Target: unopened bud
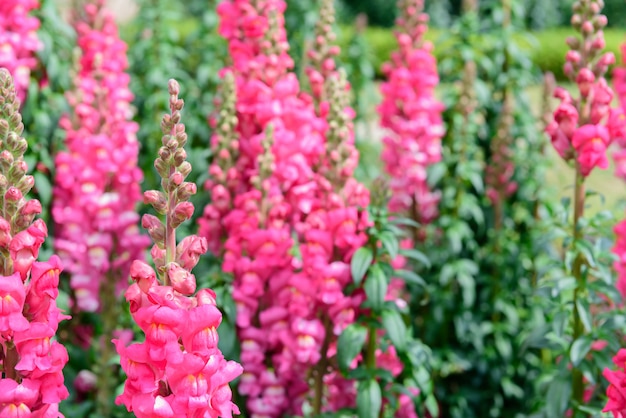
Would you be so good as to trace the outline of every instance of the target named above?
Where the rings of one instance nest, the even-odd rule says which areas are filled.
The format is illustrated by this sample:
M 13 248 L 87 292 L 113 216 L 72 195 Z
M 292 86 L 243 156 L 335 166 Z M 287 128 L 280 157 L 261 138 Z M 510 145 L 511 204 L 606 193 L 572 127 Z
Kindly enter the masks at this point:
M 165 214 L 167 210 L 167 201 L 165 196 L 162 192 L 154 190 L 149 190 L 144 192 L 144 204 L 151 204 L 158 213 Z
M 138 260 L 134 260 L 131 265 L 130 270 L 130 275 L 132 279 L 136 282 L 143 293 L 148 293 L 151 287 L 155 284 L 156 280 L 156 274 L 154 270 L 149 265 L 142 261 Z
M 21 191 L 23 195 L 25 195 L 34 187 L 35 183 L 34 177 L 30 175 L 25 175 L 27 176 L 23 176 L 21 180 L 17 183 L 16 187 Z
M 170 95 L 179 95 L 180 91 L 180 87 L 178 82 L 174 79 L 170 79 L 168 82 L 168 90 Z
M 172 215 L 172 227 L 175 228 L 185 221 L 191 218 L 194 211 L 194 207 L 192 203 L 188 202 L 181 202 L 176 206 Z
M 178 201 L 187 201 L 191 196 L 196 194 L 197 190 L 197 187 L 195 183 L 191 182 L 184 182 L 177 190 L 177 197 Z
M 174 155 L 174 165 L 178 167 L 180 165 L 186 160 L 187 156 L 187 154 L 183 147 L 177 149 Z
M 169 179 L 170 183 L 171 183 L 177 186 L 181 185 L 184 180 L 184 179 L 183 175 L 179 172 L 174 172 L 170 177 Z
M 10 187 L 6 192 L 4 197 L 6 201 L 16 202 L 23 198 L 23 196 L 20 190 L 16 187 Z
M 165 238 L 165 228 L 162 222 L 156 216 L 148 214 L 144 214 L 142 218 L 142 227 L 147 230 L 149 234 L 153 240 L 159 247 L 163 247 Z
M 191 172 L 192 168 L 191 164 L 187 161 L 185 161 L 179 166 L 178 167 L 178 171 L 186 178 L 189 174 Z
M 194 275 L 174 262 L 172 262 L 165 266 L 167 275 L 174 290 L 184 295 L 192 295 L 196 289 L 196 280 Z

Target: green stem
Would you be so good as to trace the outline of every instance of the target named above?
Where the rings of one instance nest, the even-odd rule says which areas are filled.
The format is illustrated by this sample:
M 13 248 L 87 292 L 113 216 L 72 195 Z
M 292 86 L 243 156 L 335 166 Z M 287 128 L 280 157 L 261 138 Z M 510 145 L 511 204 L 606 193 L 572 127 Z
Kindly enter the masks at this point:
M 96 412 L 98 416 L 105 417 L 111 417 L 111 401 L 113 397 L 115 382 L 114 370 L 111 362 L 114 356 L 114 350 L 111 341 L 119 319 L 118 304 L 115 292 L 115 275 L 110 270 L 100 288 L 100 295 L 102 303 L 102 318 L 103 322 L 102 335 L 102 339 L 99 349 L 96 403 Z
M 576 289 L 574 290 L 573 301 L 574 306 L 573 313 L 573 341 L 575 341 L 585 333 L 578 308 L 578 299 L 584 287 L 582 272 L 582 259 L 578 254 L 573 263 L 572 274 L 576 281 Z M 581 237 L 581 232 L 577 225 L 583 215 L 585 194 L 584 183 L 584 178 L 580 173 L 579 167 L 577 167 L 576 176 L 574 203 L 573 236 L 572 247 Z M 572 399 L 579 404 L 583 403 L 584 384 L 582 371 L 575 366 L 572 371 Z M 574 417 L 576 417 L 576 411 L 574 411 Z
M 333 333 L 332 332 L 331 323 L 327 315 L 323 315 L 323 323 L 325 331 L 325 337 L 321 349 L 321 358 L 316 367 L 315 366 L 314 381 L 313 415 L 316 416 L 321 415 L 323 393 L 324 389 L 324 380 L 323 380 L 328 368 L 328 359 L 327 355 Z
M 6 344 L 6 349 L 3 360 L 3 366 L 4 378 L 12 379 L 20 383 L 20 379 L 18 373 L 15 368 L 19 360 L 19 356 L 13 343 L 9 341 Z

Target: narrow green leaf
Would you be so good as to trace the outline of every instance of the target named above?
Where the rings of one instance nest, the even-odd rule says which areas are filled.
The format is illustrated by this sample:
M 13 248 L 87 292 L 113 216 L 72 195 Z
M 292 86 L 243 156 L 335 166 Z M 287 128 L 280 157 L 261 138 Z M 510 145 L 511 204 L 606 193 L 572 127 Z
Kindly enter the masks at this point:
M 382 313 L 382 323 L 391 341 L 398 351 L 402 351 L 406 350 L 407 328 L 399 312 L 395 310 L 386 309 Z
M 346 371 L 353 360 L 362 349 L 367 337 L 367 328 L 358 324 L 352 324 L 346 327 L 340 336 L 337 343 L 337 358 L 338 364 L 341 370 Z
M 414 260 L 419 262 L 427 268 L 431 268 L 431 263 L 428 257 L 422 252 L 415 249 L 400 249 L 399 254 L 406 257 Z
M 388 280 L 380 266 L 378 264 L 374 264 L 371 268 L 364 284 L 364 289 L 367 297 L 367 301 L 371 304 L 372 308 L 377 311 L 381 309 L 384 303 L 384 299 L 386 295 L 388 284 Z
M 382 407 L 382 392 L 379 383 L 373 379 L 360 382 L 358 386 L 357 399 L 357 414 L 359 418 L 378 418 Z
M 590 332 L 592 329 L 592 321 L 589 303 L 579 298 L 576 302 L 576 306 L 578 313 L 580 319 L 586 332 Z
M 431 416 L 435 417 L 439 416 L 439 405 L 437 400 L 436 399 L 433 394 L 429 394 L 426 399 L 425 404 L 427 410 Z
M 547 391 L 546 401 L 547 415 L 549 417 L 561 417 L 564 415 L 570 397 L 571 389 L 571 382 L 563 376 L 557 376 L 550 384 Z
M 371 250 L 367 247 L 360 247 L 355 253 L 352 258 L 351 263 L 351 272 L 353 280 L 356 285 L 360 285 L 363 279 L 373 260 L 373 255 Z
M 423 278 L 414 272 L 412 271 L 399 269 L 394 271 L 393 275 L 406 281 L 404 282 L 417 284 L 425 287 L 426 283 Z
M 590 350 L 592 342 L 590 338 L 584 336 L 573 342 L 570 351 L 570 359 L 575 368 L 578 366 Z
M 52 188 L 49 180 L 46 176 L 39 172 L 35 172 L 33 175 L 35 182 L 35 186 L 41 203 L 44 207 L 48 205 L 52 197 Z
M 397 238 L 393 233 L 389 231 L 385 231 L 380 234 L 380 240 L 392 259 L 396 258 L 398 254 L 399 250 L 399 244 Z

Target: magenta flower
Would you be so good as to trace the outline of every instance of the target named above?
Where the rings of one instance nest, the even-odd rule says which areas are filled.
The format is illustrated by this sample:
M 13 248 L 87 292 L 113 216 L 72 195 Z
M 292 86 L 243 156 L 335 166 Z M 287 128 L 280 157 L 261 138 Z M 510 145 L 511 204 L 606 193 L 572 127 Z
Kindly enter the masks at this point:
M 22 137 L 23 126 L 12 78 L 6 69 L 0 69 L 0 98 L 4 104 L 0 110 L 0 132 L 4 132 L 5 138 L 0 148 L 1 174 L 5 181 L 0 187 L 0 195 L 3 199 L 3 215 L 0 219 L 0 242 L 6 253 L 0 260 L 3 271 L 0 310 L 0 339 L 2 343 L 2 356 L 3 376 L 0 380 L 0 416 L 63 416 L 58 413 L 58 403 L 69 395 L 64 385 L 62 370 L 68 359 L 67 350 L 53 338 L 60 321 L 69 318 L 62 314 L 56 304 L 58 293 L 58 277 L 62 268 L 58 257 L 53 255 L 48 262 L 36 262 L 41 245 L 47 236 L 47 228 L 41 218 L 33 222 L 34 216 L 41 211 L 41 205 L 35 201 L 26 201 L 25 197 L 34 185 L 33 177 L 26 175 L 27 167 L 23 157 L 28 142 Z
M 427 29 L 427 15 L 419 12 L 423 9 L 423 0 L 407 1 L 397 22 L 398 30 L 396 34 L 399 50 L 392 53 L 390 63 L 386 63 L 383 68 L 387 80 L 381 86 L 383 100 L 378 109 L 381 119 L 381 125 L 389 130 L 383 141 L 384 145 L 382 157 L 393 194 L 389 205 L 390 211 L 408 214 L 412 209 L 420 222 L 428 222 L 436 217 L 438 194 L 430 190 L 427 184 L 426 168 L 441 159 L 441 139 L 444 133 L 442 118 L 443 104 L 436 100 L 434 90 L 439 82 L 435 58 L 432 54 L 433 45 L 422 39 Z
M 37 64 L 36 51 L 41 49 L 42 45 L 37 36 L 36 32 L 40 24 L 38 19 L 28 14 L 39 7 L 39 2 L 35 0 L 3 0 L 0 5 L 0 66 L 8 69 L 14 80 L 18 97 L 20 101 L 24 100 L 30 80 L 30 72 Z
M 165 214 L 165 224 L 152 215 L 145 215 L 143 222 L 154 242 L 152 253 L 157 271 L 142 261 L 134 260 L 130 266 L 131 279 L 135 282 L 125 291 L 132 317 L 145 335 L 145 342 L 132 344 L 128 347 L 117 339 L 112 340 L 120 356 L 122 369 L 128 374 L 123 393 L 115 399 L 117 404 L 123 404 L 138 417 L 229 417 L 240 412 L 231 400 L 232 395 L 229 383 L 242 373 L 242 367 L 235 362 L 225 360 L 217 345 L 219 340 L 217 329 L 221 321 L 221 313 L 215 305 L 215 293 L 207 289 L 196 291 L 196 280 L 191 271 L 207 248 L 206 239 L 192 236 L 177 243 L 175 229 L 192 215 L 193 205 L 187 201 L 196 188 L 184 180 L 191 170 L 184 149 L 187 138 L 184 125 L 180 123 L 180 112 L 184 102 L 178 98 L 179 88 L 177 81 L 169 80 L 170 112 L 162 120 L 163 142 L 155 165 L 162 179 L 163 191 L 147 191 L 144 199 L 158 211 Z
M 603 376 L 608 380 L 609 384 L 607 391 L 608 400 L 602 412 L 612 412 L 615 418 L 622 418 L 626 417 L 626 374 L 624 369 L 626 364 L 626 349 L 620 349 L 618 353 L 613 358 L 613 362 L 618 368 L 618 370 L 605 369 L 603 372 Z
M 577 159 L 582 175 L 586 176 L 591 172 L 593 168 L 598 167 L 604 169 L 608 168 L 608 160 L 606 155 L 606 151 L 610 142 L 609 132 L 604 126 L 587 124 L 582 126 L 575 131 L 572 138 L 572 145 L 577 155 Z
M 137 225 L 139 218 L 135 208 L 141 197 L 139 184 L 143 175 L 137 166 L 138 144 L 135 135 L 138 126 L 130 120 L 132 116 L 130 106 L 133 96 L 128 87 L 130 78 L 125 72 L 127 68 L 126 45 L 119 37 L 112 15 L 102 10 L 101 4 L 88 4 L 85 9 L 86 20 L 78 22 L 76 27 L 81 55 L 75 90 L 68 97 L 73 111 L 71 115 L 63 118 L 60 124 L 66 133 L 66 150 L 56 155 L 56 173 L 52 213 L 56 224 L 56 249 L 71 275 L 70 283 L 75 292 L 78 309 L 95 312 L 101 308 L 100 291 L 102 283 L 107 280 L 114 280 L 119 292 L 125 284 L 132 260 L 141 258 L 149 238 L 140 235 Z

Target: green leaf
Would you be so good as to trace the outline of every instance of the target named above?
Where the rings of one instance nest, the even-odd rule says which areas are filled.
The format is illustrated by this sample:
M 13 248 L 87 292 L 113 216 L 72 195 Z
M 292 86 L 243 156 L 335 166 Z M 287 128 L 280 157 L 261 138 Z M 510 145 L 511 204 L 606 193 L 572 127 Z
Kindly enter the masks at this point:
M 391 341 L 398 351 L 403 351 L 406 349 L 407 331 L 406 325 L 398 311 L 386 309 L 382 313 L 382 323 Z
M 412 271 L 399 269 L 394 271 L 393 275 L 406 281 L 404 282 L 417 284 L 424 287 L 427 285 L 423 278 L 414 272 Z
M 408 226 L 418 228 L 422 226 L 421 224 L 412 219 L 403 217 L 396 217 L 398 218 L 394 218 L 390 219 L 390 223 L 395 225 Z
M 431 263 L 428 257 L 422 252 L 415 249 L 400 249 L 399 254 L 406 257 L 414 260 L 419 262 L 427 268 L 431 268 Z
M 548 388 L 546 397 L 547 405 L 546 404 L 547 412 L 546 416 L 551 417 L 562 417 L 564 414 L 567 407 L 571 391 L 571 381 L 563 376 L 558 376 L 552 380 Z
M 339 337 L 337 344 L 337 359 L 339 367 L 344 371 L 347 371 L 351 362 L 361 351 L 367 337 L 367 328 L 358 324 L 352 324 L 345 328 L 345 329 Z
M 47 207 L 52 197 L 52 188 L 49 180 L 46 176 L 39 172 L 35 172 L 33 175 L 34 177 L 36 189 L 38 193 L 39 198 L 41 202 L 42 206 Z
M 358 386 L 357 399 L 357 414 L 359 418 L 378 418 L 382 407 L 382 395 L 379 383 L 373 379 L 360 382 Z
M 387 291 L 388 281 L 382 269 L 378 264 L 374 264 L 371 268 L 366 280 L 365 278 L 364 288 L 367 298 L 367 300 L 375 311 L 377 311 L 381 309 L 384 303 L 384 299 Z
M 579 298 L 576 301 L 576 306 L 578 313 L 580 319 L 586 332 L 590 332 L 592 328 L 592 321 L 590 309 L 588 302 Z
M 433 394 L 429 394 L 426 399 L 425 404 L 427 410 L 431 416 L 435 417 L 439 416 L 439 406 L 438 402 Z
M 392 259 L 396 258 L 398 254 L 399 249 L 399 245 L 398 241 L 396 237 L 393 233 L 389 231 L 385 231 L 380 234 L 380 240 Z
M 352 258 L 351 263 L 351 272 L 353 280 L 356 285 L 360 285 L 360 284 L 363 279 L 373 260 L 373 255 L 371 250 L 367 247 L 360 247 L 355 253 Z
M 574 341 L 571 347 L 570 352 L 570 359 L 575 368 L 577 367 L 588 353 L 591 347 L 592 341 L 589 337 L 583 336 Z

